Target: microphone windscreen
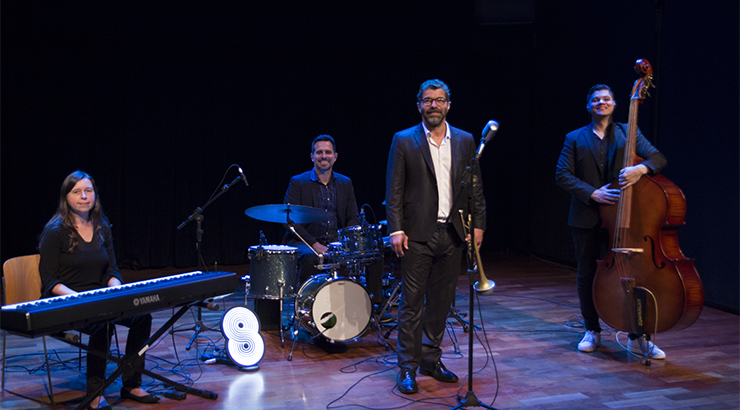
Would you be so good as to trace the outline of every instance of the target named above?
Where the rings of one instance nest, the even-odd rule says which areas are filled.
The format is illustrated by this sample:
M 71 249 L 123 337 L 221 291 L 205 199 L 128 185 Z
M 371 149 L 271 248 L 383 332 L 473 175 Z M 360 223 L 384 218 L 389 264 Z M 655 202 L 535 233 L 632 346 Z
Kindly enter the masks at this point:
M 498 122 L 494 120 L 490 120 L 486 125 L 484 128 L 482 132 L 482 136 L 485 140 L 486 142 L 490 140 L 496 132 L 499 126 Z

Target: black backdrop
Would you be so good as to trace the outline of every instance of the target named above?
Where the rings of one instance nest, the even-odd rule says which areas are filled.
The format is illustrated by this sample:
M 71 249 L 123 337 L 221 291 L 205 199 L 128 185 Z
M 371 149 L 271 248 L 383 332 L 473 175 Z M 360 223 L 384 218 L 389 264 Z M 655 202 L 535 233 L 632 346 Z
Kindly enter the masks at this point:
M 204 211 L 203 257 L 208 264 L 246 264 L 248 246 L 256 244 L 261 229 L 276 244 L 284 234 L 280 226 L 247 218 L 243 210 L 256 205 L 281 203 L 290 176 L 309 169 L 310 140 L 324 132 L 337 138 L 337 171 L 353 178 L 359 204 L 370 204 L 378 221 L 385 218 L 383 206 L 387 152 L 394 132 L 420 122 L 414 105 L 418 84 L 429 78 L 443 78 L 453 89 L 449 123 L 477 134 L 491 117 L 502 125 L 494 141 L 487 146 L 482 162 L 489 218 L 484 252 L 514 251 L 572 264 L 572 246 L 566 222 L 569 197 L 554 184 L 554 167 L 566 132 L 586 124 L 585 93 L 593 83 L 610 83 L 620 104 L 616 120 L 626 121 L 629 92 L 636 76 L 632 70 L 636 58 L 648 58 L 655 67 L 657 88 L 640 111 L 640 127 L 670 160 L 664 173 L 684 190 L 688 204 L 687 224 L 679 233 L 683 253 L 696 260 L 709 304 L 738 310 L 738 2 L 719 1 L 697 7 L 679 2 L 633 0 L 604 4 L 588 1 L 382 1 L 364 2 L 295 0 L 263 2 L 148 1 L 144 2 L 2 2 L 2 111 L 0 249 L 2 259 L 35 252 L 37 235 L 56 207 L 60 182 L 72 170 L 81 169 L 96 177 L 105 210 L 114 225 L 116 252 L 122 267 L 196 266 L 195 222 L 179 231 L 175 228 L 217 189 L 237 176 L 230 164 L 242 165 L 250 186 L 236 185 Z

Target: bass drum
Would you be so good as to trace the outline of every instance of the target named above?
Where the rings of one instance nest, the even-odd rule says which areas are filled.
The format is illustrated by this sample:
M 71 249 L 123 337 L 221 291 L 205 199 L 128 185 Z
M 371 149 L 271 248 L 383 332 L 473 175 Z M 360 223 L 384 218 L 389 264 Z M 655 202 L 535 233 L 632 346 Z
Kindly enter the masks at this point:
M 371 301 L 365 288 L 349 278 L 332 278 L 328 275 L 313 275 L 300 289 L 295 303 L 296 316 L 300 318 L 304 326 L 313 334 L 322 334 L 326 337 L 335 341 L 346 341 L 359 337 L 369 325 L 372 312 Z

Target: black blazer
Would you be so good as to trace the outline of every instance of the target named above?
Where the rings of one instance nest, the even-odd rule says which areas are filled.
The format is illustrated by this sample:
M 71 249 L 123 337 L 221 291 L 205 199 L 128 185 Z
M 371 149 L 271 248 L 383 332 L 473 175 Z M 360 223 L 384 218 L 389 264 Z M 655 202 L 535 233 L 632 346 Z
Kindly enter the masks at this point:
M 333 171 L 337 186 L 337 197 L 336 212 L 338 229 L 350 226 L 359 225 L 358 211 L 352 182 L 350 178 Z M 311 180 L 312 173 L 315 176 L 315 169 L 311 170 L 295 176 L 290 179 L 290 183 L 285 195 L 284 202 L 286 204 L 309 206 L 319 208 L 319 187 L 317 183 Z M 311 224 L 296 224 L 295 227 L 297 232 L 310 244 L 316 243 L 316 237 L 309 232 Z M 283 224 L 287 231 L 283 243 L 288 243 L 290 240 L 299 241 L 288 229 L 287 224 Z
M 608 147 L 606 173 L 603 179 L 598 164 L 598 154 L 592 129 L 590 124 L 567 134 L 556 168 L 556 180 L 557 184 L 572 195 L 567 225 L 579 228 L 594 228 L 600 221 L 599 204 L 590 198 L 591 194 L 597 189 L 603 186 L 602 181 L 611 182 L 618 178 L 623 163 L 626 140 L 627 124 L 615 123 L 609 132 L 612 139 Z M 636 154 L 645 160 L 640 163 L 647 167 L 651 176 L 660 172 L 665 166 L 667 162 L 663 154 L 651 145 L 638 129 L 636 135 Z
M 423 242 L 431 238 L 435 230 L 437 217 L 438 195 L 434 167 L 428 142 L 422 124 L 399 132 L 394 135 L 388 159 L 386 179 L 386 207 L 389 233 L 403 230 L 410 240 Z M 476 145 L 471 134 L 450 126 L 451 148 L 452 156 L 451 173 L 453 193 L 453 200 L 458 197 L 463 188 L 461 183 L 465 169 L 470 163 L 476 152 Z M 481 182 L 474 187 L 474 204 L 475 228 L 485 229 L 486 220 L 485 203 Z M 450 219 L 461 239 L 465 237 L 458 211 L 451 211 Z M 468 210 L 467 195 L 463 192 L 463 199 L 458 209 Z M 480 182 L 480 173 L 476 172 Z

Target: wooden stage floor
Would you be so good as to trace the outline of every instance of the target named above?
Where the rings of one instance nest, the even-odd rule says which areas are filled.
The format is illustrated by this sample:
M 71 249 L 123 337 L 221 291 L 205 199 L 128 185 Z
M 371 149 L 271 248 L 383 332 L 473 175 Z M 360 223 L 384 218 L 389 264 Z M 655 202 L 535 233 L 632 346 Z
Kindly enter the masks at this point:
M 627 336 L 616 332 L 603 332 L 603 345 L 593 354 L 578 353 L 576 346 L 583 332 L 579 324 L 574 269 L 521 256 L 495 255 L 483 259 L 487 277 L 497 283 L 493 296 L 480 296 L 475 322 L 485 328 L 474 333 L 473 392 L 480 401 L 499 409 L 740 409 L 740 323 L 736 315 L 705 307 L 696 323 L 686 329 L 658 334 L 656 342 L 667 353 L 667 360 L 653 360 L 649 367 L 623 349 Z M 114 409 L 204 410 L 209 409 L 450 409 L 468 389 L 468 335 L 454 319 L 443 344 L 445 365 L 461 377 L 458 383 L 444 384 L 422 375 L 417 376 L 420 392 L 406 397 L 393 388 L 397 372 L 393 350 L 385 348 L 379 334 L 370 330 L 350 344 L 347 353 L 329 355 L 311 344 L 298 343 L 292 361 L 287 361 L 291 341 L 281 348 L 279 331 L 261 331 L 266 347 L 259 371 L 244 372 L 225 364 L 206 364 L 199 358 L 225 346 L 219 328 L 225 309 L 244 304 L 244 294 L 236 294 L 222 301 L 221 311 L 203 311 L 204 322 L 213 330 L 202 333 L 191 350 L 184 349 L 193 333 L 188 330 L 168 334 L 149 350 L 146 367 L 176 381 L 219 394 L 216 401 L 190 395 L 183 401 L 163 398 L 158 406 L 120 400 L 120 380 L 105 392 Z M 8 336 L 8 364 L 13 366 L 6 387 L 41 396 L 46 386 L 44 372 L 38 370 L 42 340 Z M 75 362 L 53 365 L 52 382 L 58 399 L 81 396 L 85 378 L 77 371 Z M 46 406 L 6 393 L 0 395 L 1 409 L 75 408 L 75 402 Z M 466 313 L 469 305 L 467 275 L 461 275 L 457 289 L 456 307 Z M 53 339 L 48 344 L 62 360 L 76 356 L 76 350 Z M 130 280 L 174 274 L 171 270 L 124 272 Z M 175 326 L 180 329 L 191 329 L 195 320 L 194 312 L 186 314 Z M 173 313 L 169 310 L 154 312 L 155 328 L 161 326 Z M 165 390 L 161 384 L 145 376 L 145 388 L 158 392 Z M 246 275 L 249 265 L 219 268 Z M 124 344 L 127 330 L 119 327 L 119 341 Z M 394 331 L 386 341 L 394 348 L 396 335 Z M 456 353 L 451 334 L 457 337 L 460 354 Z

